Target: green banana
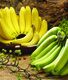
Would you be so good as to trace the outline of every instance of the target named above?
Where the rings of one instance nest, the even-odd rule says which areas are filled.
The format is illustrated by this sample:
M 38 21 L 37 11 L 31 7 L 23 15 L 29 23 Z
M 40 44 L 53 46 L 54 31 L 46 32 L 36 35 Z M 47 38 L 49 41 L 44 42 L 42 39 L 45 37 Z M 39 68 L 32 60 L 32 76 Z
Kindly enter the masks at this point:
M 45 57 L 40 58 L 40 60 L 37 60 L 36 64 L 35 62 L 33 63 L 36 67 L 41 68 L 44 67 L 46 65 L 50 64 L 52 61 L 54 61 L 54 60 L 57 56 L 61 48 L 61 46 L 56 45 L 55 49 L 52 50 L 52 51 L 50 51 L 50 55 L 49 55 L 47 57 L 46 56 Z M 56 48 L 57 48 L 57 49 Z M 56 49 L 56 50 L 55 49 Z M 35 63 L 35 64 L 34 63 Z
M 60 54 L 62 54 L 60 58 L 55 67 L 53 71 L 53 75 L 54 74 L 60 73 L 59 72 L 64 66 L 67 62 L 68 60 L 68 39 L 67 39 L 64 47 L 64 51 Z
M 43 41 L 47 39 L 47 37 L 51 36 L 52 35 L 56 35 L 59 30 L 62 30 L 58 27 L 54 27 L 52 28 L 43 35 L 43 36 L 39 41 L 37 46 L 39 46 Z
M 35 60 L 39 59 L 47 54 L 57 43 L 57 41 L 53 41 L 55 42 L 50 43 L 50 45 L 49 45 L 40 53 L 38 53 L 40 54 L 36 56 Z
M 68 61 L 65 66 L 61 69 L 60 74 L 61 76 L 66 75 L 68 75 Z
M 57 38 L 57 36 L 55 35 L 53 35 L 49 37 L 36 49 L 33 53 L 32 52 L 31 59 L 33 59 L 45 48 L 52 42 L 56 40 Z
M 64 47 L 63 45 L 62 49 L 61 49 L 59 54 L 55 60 L 51 63 L 43 67 L 43 70 L 46 72 L 50 72 L 50 73 L 54 70 L 55 66 L 59 60 L 61 56 L 63 51 L 64 51 Z

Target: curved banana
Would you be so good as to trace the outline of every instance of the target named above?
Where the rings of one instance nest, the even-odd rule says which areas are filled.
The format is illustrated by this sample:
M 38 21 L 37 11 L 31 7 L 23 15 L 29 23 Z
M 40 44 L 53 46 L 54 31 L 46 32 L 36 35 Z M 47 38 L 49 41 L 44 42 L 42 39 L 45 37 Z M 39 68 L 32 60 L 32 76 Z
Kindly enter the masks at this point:
M 17 15 L 13 7 L 10 7 L 9 11 L 10 9 L 10 15 L 11 21 L 15 30 L 16 30 L 17 34 L 20 34 L 19 23 L 18 25 Z
M 60 72 L 61 77 L 62 76 L 65 75 L 68 75 L 68 61 L 65 66 L 64 66 Z
M 58 55 L 61 48 L 61 46 L 58 46 L 57 49 L 54 50 L 53 53 L 49 54 L 51 55 L 46 58 L 36 62 L 34 65 L 39 68 L 45 67 L 44 66 L 49 64 L 55 60 L 55 59 Z
M 28 6 L 26 6 L 26 7 L 25 20 L 26 24 L 25 33 L 26 35 L 28 33 L 30 29 L 32 24 L 31 25 L 32 21 L 31 23 L 32 19 L 31 21 L 31 8 Z
M 39 32 L 41 28 L 42 19 L 39 15 L 39 21 L 38 28 L 38 32 Z
M 26 25 L 25 20 L 26 22 L 25 18 L 26 14 L 25 16 L 26 11 L 25 7 L 21 7 L 19 14 L 19 22 L 20 32 L 21 34 L 24 33 Z
M 44 71 L 46 72 L 50 72 L 54 74 L 54 69 L 61 56 L 63 51 L 64 51 L 64 47 L 61 48 L 63 49 L 61 49 L 59 54 L 55 60 L 51 63 L 43 67 Z
M 58 28 L 60 27 L 53 27 L 53 28 L 46 32 L 46 35 L 45 33 L 39 41 L 37 46 L 38 46 L 50 36 L 55 35 L 57 35 L 57 32 L 62 29 Z
M 6 7 L 2 10 L 3 18 L 5 21 L 7 27 L 12 33 L 15 37 L 17 36 L 16 32 L 11 21 L 10 15 L 10 11 L 8 7 Z
M 36 29 L 36 31 L 40 32 L 39 31 L 39 14 L 37 9 L 35 8 L 33 8 L 32 11 L 32 25 L 34 25 Z
M 6 24 L 4 20 L 1 18 L 0 21 L 0 26 L 1 32 L 1 36 L 5 39 L 11 40 L 11 39 L 15 38 L 15 34 L 14 36 L 12 32 L 11 31 L 11 29 L 10 31 Z
M 1 34 L 0 36 L 0 42 L 1 42 L 5 44 L 10 44 L 12 40 L 5 40 L 5 39 L 1 37 Z
M 16 43 L 21 44 L 27 42 L 29 42 L 33 37 L 33 28 L 31 27 L 29 32 L 28 32 L 26 36 L 20 39 L 15 39 L 11 42 L 13 43 Z
M 45 20 L 43 20 L 41 24 L 41 28 L 39 33 L 40 39 L 47 31 L 47 26 L 48 28 L 47 23 L 47 21 Z
M 57 36 L 55 35 L 53 35 L 49 37 L 43 42 L 42 43 L 32 54 L 31 57 L 32 60 L 35 59 L 36 56 L 45 48 L 52 42 L 56 40 L 57 38 Z
M 34 35 L 31 41 L 27 43 L 23 43 L 20 45 L 25 46 L 32 46 L 37 44 L 39 40 L 39 35 L 37 31 L 36 32 L 35 30 Z

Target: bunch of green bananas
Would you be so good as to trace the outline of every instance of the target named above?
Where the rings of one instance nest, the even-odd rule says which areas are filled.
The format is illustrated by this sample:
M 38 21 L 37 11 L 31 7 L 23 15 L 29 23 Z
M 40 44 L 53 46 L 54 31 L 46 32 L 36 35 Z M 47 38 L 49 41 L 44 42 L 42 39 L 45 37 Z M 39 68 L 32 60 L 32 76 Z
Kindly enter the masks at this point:
M 40 16 L 39 15 L 38 10 L 35 8 L 34 8 L 31 10 L 32 9 L 28 6 L 24 7 L 21 7 L 19 14 L 20 15 L 17 15 L 14 8 L 12 7 L 8 8 L 8 7 L 3 8 L 5 9 L 0 9 L 0 42 L 7 44 L 11 44 L 9 43 L 16 44 L 21 44 L 23 46 L 29 46 L 36 45 L 41 37 L 44 35 L 42 34 L 45 34 L 47 30 L 47 21 L 46 20 L 42 20 Z M 25 34 L 25 36 L 18 39 L 17 36 L 21 35 L 19 34 Z
M 65 37 L 65 33 L 62 31 L 60 27 L 55 27 L 51 28 L 48 32 L 47 30 L 47 33 L 43 35 L 43 37 L 39 40 L 37 49 L 32 53 L 31 58 L 31 65 L 36 67 L 38 69 L 42 69 L 46 72 L 50 73 L 54 75 L 67 75 L 68 73 L 68 38 Z

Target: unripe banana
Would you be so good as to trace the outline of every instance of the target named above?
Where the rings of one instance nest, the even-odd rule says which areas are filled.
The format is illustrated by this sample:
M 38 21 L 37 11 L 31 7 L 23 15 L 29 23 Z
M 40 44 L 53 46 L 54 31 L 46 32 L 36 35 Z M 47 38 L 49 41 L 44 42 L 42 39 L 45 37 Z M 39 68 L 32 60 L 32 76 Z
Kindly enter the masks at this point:
M 46 58 L 41 60 L 40 59 L 37 63 L 36 61 L 36 64 L 34 64 L 37 68 L 41 68 L 44 67 L 44 66 L 49 64 L 54 61 L 57 56 L 58 55 L 61 48 L 61 46 L 57 46 L 57 49 L 52 52 L 54 53 L 49 54 L 51 55 Z
M 37 44 L 39 40 L 39 35 L 37 31 L 36 32 L 35 30 L 34 35 L 31 41 L 27 43 L 23 43 L 20 45 L 25 46 L 32 46 Z
M 49 72 L 49 73 L 53 72 L 55 67 L 61 56 L 63 51 L 64 51 L 64 47 L 63 45 L 62 49 L 61 49 L 59 54 L 55 60 L 51 63 L 43 67 L 43 68 L 45 72 Z
M 21 7 L 19 14 L 19 20 L 20 32 L 21 34 L 24 33 L 26 25 L 26 19 L 25 21 L 26 14 L 25 16 L 26 11 L 25 7 Z
M 62 52 L 59 60 L 56 65 L 54 70 L 54 74 L 57 74 L 64 66 L 67 62 L 68 60 L 68 39 L 67 39 L 64 47 L 64 51 Z
M 46 32 L 47 33 L 43 35 L 43 37 L 39 40 L 38 45 L 38 46 L 45 40 L 50 36 L 55 35 L 56 35 L 59 30 L 62 30 L 58 27 L 53 27 L 53 28 Z
M 10 15 L 11 21 L 15 30 L 16 30 L 17 34 L 20 34 L 19 23 L 18 25 L 17 15 L 13 7 L 10 7 Z
M 30 23 L 32 23 L 31 20 L 32 22 L 31 17 L 31 8 L 28 6 L 26 6 L 26 10 L 25 17 L 26 26 L 25 33 L 26 35 L 28 33 L 30 29 L 32 24 Z
M 50 51 L 57 43 L 57 41 L 53 41 L 55 42 L 50 43 L 50 45 L 49 45 L 43 50 L 41 51 L 43 52 L 38 53 L 40 54 L 35 57 L 36 60 L 39 59 L 44 56 L 49 52 L 50 52 Z
M 47 31 L 47 26 L 48 28 L 47 23 L 47 21 L 45 20 L 43 20 L 41 26 L 41 28 L 39 33 L 40 39 Z
M 60 74 L 61 76 L 68 75 L 68 61 L 65 66 L 64 66 L 60 72 Z
M 33 8 L 32 11 L 32 26 L 33 24 L 38 32 L 39 32 L 39 27 L 38 29 L 39 23 L 39 14 L 37 9 L 35 8 Z
M 32 53 L 31 58 L 31 59 L 35 59 L 35 58 L 43 49 L 44 51 L 44 47 L 45 49 L 49 44 L 57 39 L 57 36 L 55 35 L 53 35 L 49 37 L 44 41 L 43 41 L 41 45 Z

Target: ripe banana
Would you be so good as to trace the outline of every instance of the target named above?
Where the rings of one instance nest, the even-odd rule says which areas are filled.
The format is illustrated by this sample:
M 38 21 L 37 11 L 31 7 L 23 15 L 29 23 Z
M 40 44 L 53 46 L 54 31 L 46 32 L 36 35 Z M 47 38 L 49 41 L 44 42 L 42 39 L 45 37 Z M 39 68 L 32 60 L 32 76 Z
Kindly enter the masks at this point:
M 33 28 L 31 27 L 29 32 L 28 32 L 26 36 L 20 39 L 15 39 L 11 42 L 13 43 L 17 43 L 20 44 L 28 42 L 33 38 Z
M 55 60 L 51 63 L 43 67 L 44 71 L 47 72 L 53 72 L 54 69 L 61 56 L 63 51 L 64 51 L 64 47 L 63 45 L 62 49 L 61 49 L 59 54 Z
M 19 20 L 20 32 L 21 34 L 24 33 L 26 25 L 25 21 L 27 20 L 25 20 L 26 14 L 25 16 L 26 11 L 25 7 L 21 7 L 19 14 Z
M 0 26 L 1 32 L 0 30 L 1 36 L 5 39 L 12 40 L 14 37 L 15 39 L 15 37 L 11 31 L 10 31 L 5 22 L 2 17 L 0 20 Z
M 36 60 L 39 59 L 47 54 L 57 43 L 57 41 L 53 41 L 55 42 L 50 43 L 50 45 L 49 45 L 43 50 L 42 51 L 42 52 L 38 53 L 40 54 L 35 57 Z
M 42 19 L 39 15 L 39 20 L 38 29 L 38 33 L 40 31 L 42 20 Z
M 32 59 L 33 59 L 45 48 L 52 42 L 56 40 L 57 38 L 57 36 L 55 35 L 53 35 L 49 37 L 44 41 L 43 41 L 41 45 L 32 53 L 31 58 Z
M 64 50 L 61 54 L 61 56 L 54 69 L 54 73 L 58 73 L 64 66 L 67 62 L 68 60 L 68 40 L 67 38 L 64 48 Z
M 47 21 L 45 20 L 43 20 L 41 26 L 41 28 L 39 34 L 40 38 L 46 33 L 48 25 L 47 27 Z
M 5 7 L 2 12 L 3 16 L 3 20 L 4 19 L 6 24 L 8 28 L 13 34 L 16 38 L 17 35 L 16 32 L 11 21 L 10 15 L 10 11 L 8 7 Z
M 38 29 L 39 25 L 39 14 L 37 9 L 35 8 L 33 8 L 32 11 L 32 26 L 33 24 L 38 32 L 39 32 L 39 27 Z
M 32 23 L 31 20 L 32 22 L 31 17 L 31 8 L 28 6 L 26 6 L 26 10 L 25 17 L 26 26 L 25 33 L 26 35 L 28 33 L 30 29 L 32 24 L 30 23 Z
M 1 34 L 0 37 L 0 42 L 4 43 L 5 44 L 11 44 L 9 43 L 13 40 L 5 40 L 5 39 L 1 37 Z
M 68 75 L 68 61 L 65 66 L 64 66 L 60 72 L 61 77 L 62 76 L 65 75 Z
M 46 32 L 47 33 L 43 35 L 43 36 L 39 41 L 37 46 L 38 46 L 45 40 L 50 36 L 52 35 L 56 35 L 59 30 L 62 30 L 58 27 L 53 27 L 53 28 Z
M 10 15 L 11 21 L 15 30 L 16 30 L 18 36 L 19 33 L 20 35 L 19 23 L 18 25 L 17 15 L 13 7 L 10 7 Z
M 25 46 L 32 46 L 37 44 L 39 40 L 39 35 L 37 31 L 36 32 L 35 30 L 34 35 L 31 41 L 27 43 L 23 43 L 20 45 Z

